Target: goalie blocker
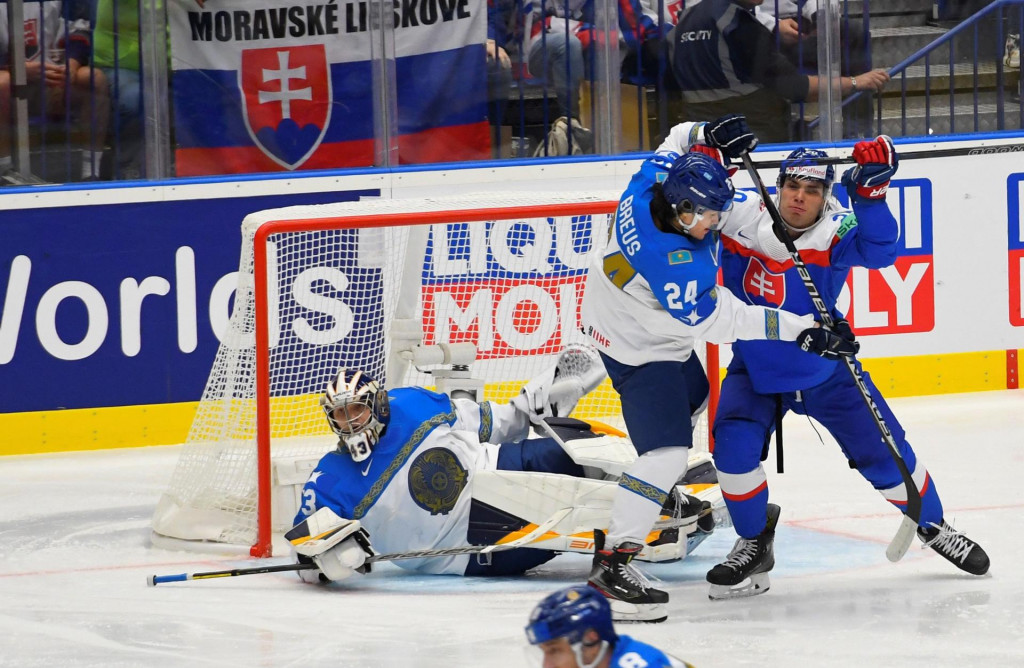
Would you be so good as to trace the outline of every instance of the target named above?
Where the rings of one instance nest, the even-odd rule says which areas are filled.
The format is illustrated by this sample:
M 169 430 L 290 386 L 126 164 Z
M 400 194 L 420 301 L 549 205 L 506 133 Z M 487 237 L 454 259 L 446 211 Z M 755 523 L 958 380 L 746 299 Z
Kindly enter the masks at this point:
M 301 570 L 297 572 L 304 581 L 312 583 L 344 580 L 355 573 L 370 573 L 371 565 L 366 559 L 376 554 L 371 546 L 368 533 L 358 520 L 340 518 L 332 509 L 323 507 L 291 529 L 285 536 L 297 554 L 299 563 L 315 563 L 319 570 Z

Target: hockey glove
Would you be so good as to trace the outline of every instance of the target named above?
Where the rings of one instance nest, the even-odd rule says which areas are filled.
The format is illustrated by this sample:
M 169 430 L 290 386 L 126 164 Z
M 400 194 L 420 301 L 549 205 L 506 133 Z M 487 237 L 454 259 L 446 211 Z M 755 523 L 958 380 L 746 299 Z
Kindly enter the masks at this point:
M 326 584 L 331 580 L 318 569 L 297 570 L 297 573 L 302 580 L 308 584 Z M 297 563 L 302 564 L 314 564 L 313 558 L 299 554 L 297 557 Z
M 319 571 L 310 570 L 298 571 L 304 581 L 311 583 L 343 580 L 356 572 L 369 573 L 372 566 L 365 560 L 375 553 L 370 543 L 368 534 L 359 521 L 342 518 L 325 506 L 295 526 L 284 535 L 297 554 L 298 563 L 315 563 Z
M 854 146 L 853 157 L 857 164 L 843 174 L 841 181 L 853 201 L 880 201 L 884 200 L 891 178 L 897 172 L 899 160 L 891 139 L 885 135 L 880 135 L 873 141 L 861 141 Z
M 745 116 L 738 114 L 728 114 L 708 123 L 704 127 L 705 143 L 710 147 L 720 149 L 725 156 L 732 159 L 738 159 L 745 153 L 752 151 L 758 144 L 757 138 L 747 123 Z
M 856 340 L 848 322 L 842 319 L 836 321 L 833 329 L 822 327 L 812 327 L 801 332 L 797 340 L 802 350 L 816 354 L 826 359 L 834 360 L 855 355 L 859 351 L 860 345 Z
M 728 158 L 724 156 L 721 150 L 702 144 L 695 144 L 690 147 L 689 152 L 698 152 L 709 156 L 724 166 L 729 176 L 732 177 L 738 171 L 738 167 L 734 166 L 730 166 L 730 162 Z

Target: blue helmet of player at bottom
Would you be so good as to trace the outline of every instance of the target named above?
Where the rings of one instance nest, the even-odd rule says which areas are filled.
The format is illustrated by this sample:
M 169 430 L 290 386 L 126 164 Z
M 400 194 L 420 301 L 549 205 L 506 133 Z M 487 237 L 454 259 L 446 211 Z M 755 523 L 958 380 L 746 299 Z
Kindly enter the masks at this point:
M 662 186 L 665 197 L 674 208 L 679 216 L 685 213 L 694 214 L 695 220 L 708 212 L 718 212 L 718 221 L 711 229 L 720 229 L 725 220 L 726 214 L 732 207 L 735 190 L 726 168 L 715 159 L 702 152 L 689 152 L 677 158 L 670 168 Z M 689 225 L 681 223 L 686 231 L 692 228 L 693 222 Z
M 613 645 L 618 638 L 613 625 L 610 604 L 604 595 L 588 585 L 578 585 L 559 590 L 547 596 L 533 610 L 525 630 L 530 644 L 535 645 L 564 637 L 574 646 L 583 643 L 588 630 L 593 630 L 601 640 Z

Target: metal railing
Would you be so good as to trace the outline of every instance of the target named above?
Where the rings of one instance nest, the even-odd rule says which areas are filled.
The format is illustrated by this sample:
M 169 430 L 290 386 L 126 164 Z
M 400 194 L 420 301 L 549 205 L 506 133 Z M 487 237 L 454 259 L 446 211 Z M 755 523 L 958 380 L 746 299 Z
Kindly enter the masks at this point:
M 893 83 L 898 81 L 900 109 L 899 118 L 899 134 L 905 136 L 919 134 L 909 125 L 911 101 L 918 98 L 923 104 L 923 134 L 932 134 L 931 128 L 948 117 L 948 128 L 942 125 L 939 134 L 1007 130 L 1007 90 L 1009 82 L 1008 69 L 1019 70 L 1019 53 L 1016 67 L 1010 68 L 1004 59 L 1010 57 L 1006 47 L 1006 36 L 1015 31 L 1019 45 L 1020 35 L 1024 33 L 1024 0 L 995 0 L 950 29 L 943 35 L 908 56 L 888 70 Z M 886 125 L 884 113 L 885 102 L 893 100 L 895 96 L 878 96 L 874 119 L 877 132 L 894 134 Z M 1024 127 L 1024 104 L 1021 100 L 1018 75 L 1018 88 L 1015 95 L 1017 128 Z M 910 81 L 920 73 L 910 70 L 921 66 L 923 74 L 923 94 L 914 96 Z M 984 114 L 994 114 L 996 128 L 981 127 Z M 935 81 L 944 75 L 949 83 L 945 91 L 938 90 Z M 970 115 L 970 126 L 958 125 L 957 116 Z M 842 102 L 844 108 L 865 94 L 857 93 Z M 970 75 L 970 85 L 961 87 L 956 82 Z M 994 80 L 990 85 L 982 85 L 983 75 Z M 947 62 L 936 64 L 935 60 L 947 56 Z M 970 48 L 962 48 L 969 37 Z M 945 100 L 935 101 L 944 95 Z

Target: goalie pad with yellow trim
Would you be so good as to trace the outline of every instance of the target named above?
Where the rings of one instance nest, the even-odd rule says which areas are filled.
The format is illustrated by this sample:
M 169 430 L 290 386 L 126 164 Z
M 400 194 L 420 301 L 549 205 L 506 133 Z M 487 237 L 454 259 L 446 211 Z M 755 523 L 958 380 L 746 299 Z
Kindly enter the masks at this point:
M 608 530 L 617 481 L 574 477 L 560 474 L 496 470 L 476 472 L 470 487 L 473 508 L 471 512 L 469 534 L 473 543 L 490 542 L 497 543 L 546 519 L 559 508 L 572 507 L 571 511 L 547 532 L 532 543 L 528 547 L 563 552 L 593 553 L 593 529 Z M 656 562 L 682 559 L 728 518 L 717 482 L 677 485 L 638 559 Z M 705 452 L 691 455 L 690 467 L 701 469 L 711 458 Z

